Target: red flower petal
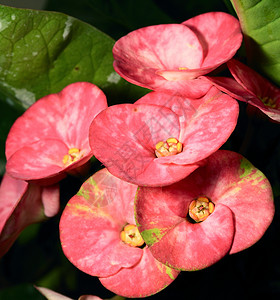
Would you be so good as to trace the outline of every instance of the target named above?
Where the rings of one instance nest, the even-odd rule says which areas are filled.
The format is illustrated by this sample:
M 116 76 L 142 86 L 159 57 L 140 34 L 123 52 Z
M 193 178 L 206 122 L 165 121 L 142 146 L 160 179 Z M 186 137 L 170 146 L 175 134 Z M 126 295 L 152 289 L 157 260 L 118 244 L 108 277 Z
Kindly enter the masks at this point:
M 238 100 L 243 101 L 258 108 L 265 114 L 276 122 L 280 122 L 280 89 L 275 86 L 265 78 L 244 64 L 232 58 L 227 64 L 231 73 L 235 79 L 224 77 L 206 77 L 209 81 L 213 83 L 217 88 Z
M 108 289 L 115 293 L 124 297 L 128 297 L 132 298 L 143 297 L 149 296 L 160 291 L 168 285 L 178 276 L 179 272 L 166 266 L 154 259 L 154 258 L 147 247 L 143 249 L 143 255 L 139 263 L 132 268 L 125 268 L 121 270 L 117 273 L 111 276 L 104 278 L 100 278 L 101 283 Z
M 119 179 L 110 174 L 106 168 L 96 173 L 83 184 L 78 194 L 70 200 L 62 215 L 60 223 L 60 234 L 63 251 L 72 263 L 83 271 L 91 275 L 99 276 L 102 283 L 109 289 L 119 294 L 140 296 L 152 294 L 162 289 L 169 284 L 175 279 L 179 272 L 171 269 L 156 261 L 149 251 L 147 247 L 143 249 L 129 246 L 121 241 L 120 234 L 124 226 L 128 223 L 135 225 L 134 217 L 134 203 L 133 199 L 136 193 L 137 186 L 130 184 Z M 150 281 L 145 280 L 148 273 Z
M 106 207 L 106 211 L 112 216 L 115 221 L 121 224 L 125 222 L 131 224 L 135 224 L 134 215 L 134 198 L 137 190 L 137 186 L 124 181 L 117 178 L 111 175 L 108 170 L 104 168 L 96 173 L 86 181 L 83 184 L 78 194 L 86 199 L 90 199 L 91 203 L 94 207 Z M 117 200 L 118 204 L 115 203 Z
M 258 108 L 264 113 L 272 119 L 280 123 L 280 89 L 274 85 L 255 71 L 244 64 L 232 58 L 227 64 L 230 71 L 233 76 L 238 83 L 249 93 L 256 97 L 246 97 L 245 100 L 250 104 Z M 266 106 L 265 102 L 267 100 L 272 102 Z
M 150 78 L 156 77 L 155 72 L 159 70 L 173 70 L 179 71 L 180 68 L 194 69 L 199 68 L 203 59 L 202 47 L 198 39 L 192 30 L 180 24 L 167 24 L 165 25 L 158 25 L 146 27 L 136 30 L 123 37 L 116 42 L 113 49 L 113 53 L 115 60 L 114 65 L 117 71 L 123 76 L 130 78 L 134 81 L 138 81 L 143 83 L 150 82 Z
M 99 112 L 107 107 L 106 97 L 98 87 L 90 83 L 84 82 L 72 83 L 59 93 L 46 96 L 34 103 L 13 125 L 9 133 L 6 143 L 6 156 L 8 161 L 13 154 L 19 150 L 22 152 L 20 161 L 24 156 L 24 149 L 28 151 L 25 156 L 25 159 L 33 159 L 28 156 L 33 145 L 42 140 L 46 141 L 57 140 L 64 144 L 67 150 L 63 155 L 67 154 L 68 150 L 72 148 L 77 148 L 82 151 L 84 155 L 80 163 L 85 162 L 85 157 L 87 160 L 91 157 L 88 136 L 88 132 L 91 121 Z M 59 150 L 55 165 L 59 160 L 57 171 L 61 171 L 65 167 L 59 163 L 63 158 Z M 52 176 L 52 172 L 56 172 L 53 163 L 54 156 L 50 163 L 46 176 Z M 46 145 L 45 152 L 51 153 L 51 145 Z M 33 179 L 31 170 L 25 180 Z M 44 151 L 36 154 L 37 157 L 44 157 Z M 23 179 L 23 174 L 15 174 L 14 169 L 13 175 Z M 35 176 L 38 179 L 44 177 L 44 171 L 39 178 L 37 172 Z M 75 165 L 71 165 L 67 170 L 71 169 Z M 43 163 L 47 166 L 47 160 Z M 32 155 L 35 155 L 34 148 Z M 75 167 L 80 166 L 77 163 Z M 14 161 L 13 165 L 17 164 Z
M 235 222 L 235 233 L 230 253 L 235 253 L 243 250 L 251 246 L 261 238 L 271 223 L 274 215 L 274 206 L 272 190 L 269 181 L 261 171 L 256 168 L 246 159 L 239 154 L 229 151 L 209 158 L 212 162 L 213 168 L 219 169 L 219 173 L 212 179 L 218 181 L 217 187 L 212 196 L 216 203 L 221 203 L 229 207 L 234 214 Z
M 181 181 L 169 186 L 158 188 L 140 187 L 136 201 L 136 217 L 140 232 L 156 259 L 170 266 L 186 270 L 202 268 L 213 263 L 222 257 L 228 252 L 233 253 L 243 250 L 253 244 L 260 239 L 270 224 L 274 214 L 273 196 L 269 182 L 264 175 L 239 154 L 233 152 L 220 150 L 212 155 L 207 159 L 206 164 L 198 169 Z M 201 196 L 206 196 L 215 204 L 214 212 L 203 222 L 196 224 L 191 224 L 188 220 L 188 209 L 191 201 Z
M 60 140 L 43 139 L 37 142 L 35 142 L 27 146 L 21 148 L 17 151 L 8 159 L 6 167 L 7 172 L 12 176 L 19 179 L 26 180 L 34 180 L 43 178 L 47 178 L 56 176 L 61 180 L 65 175 L 60 173 L 64 170 L 63 159 L 64 155 L 68 153 L 68 148 L 65 143 Z
M 273 85 L 266 79 L 252 69 L 237 60 L 233 59 L 229 61 L 228 61 L 227 65 L 231 73 L 236 80 L 245 90 L 259 98 L 261 98 L 268 95 L 268 93 L 277 88 L 275 86 L 273 90 Z
M 42 191 L 42 195 L 41 196 L 44 209 L 44 213 L 46 217 L 52 217 L 56 215 L 59 211 L 60 207 L 60 194 L 59 185 L 49 185 L 44 187 Z
M 204 97 L 194 100 L 166 94 L 151 92 L 140 99 L 135 103 L 152 103 L 165 106 L 169 108 L 179 116 L 181 130 L 178 139 L 183 145 L 183 149 L 182 153 L 176 155 L 157 159 L 158 163 L 192 164 L 205 158 L 220 148 L 226 141 L 235 128 L 237 121 L 239 111 L 239 107 L 237 101 L 230 97 L 219 92 L 218 88 L 212 87 Z
M 274 215 L 274 207 L 272 190 L 269 181 L 261 171 L 256 168 L 246 159 L 241 155 L 237 153 L 229 151 L 222 151 L 220 150 L 209 157 L 205 165 L 197 170 L 190 187 L 196 185 L 203 194 L 209 196 L 214 203 L 221 203 L 230 208 L 234 215 L 235 223 L 235 232 L 233 242 L 230 253 L 235 253 L 243 250 L 251 246 L 261 238 L 271 223 Z M 200 181 L 200 184 L 194 183 Z
M 205 76 L 208 80 L 220 90 L 232 97 L 238 100 L 246 102 L 249 102 L 255 98 L 254 94 L 244 89 L 237 81 L 232 78 L 226 77 L 213 77 Z
M 167 92 L 173 94 L 175 90 L 178 95 L 196 98 L 202 97 L 211 86 L 207 81 L 201 80 L 200 76 L 208 73 L 223 63 L 232 58 L 240 46 L 242 41 L 242 36 L 240 26 L 237 19 L 228 14 L 220 12 L 213 12 L 200 15 L 183 23 L 187 29 L 191 29 L 191 32 L 182 28 L 179 24 L 172 24 L 152 26 L 147 27 L 136 30 L 123 37 L 117 41 L 113 49 L 114 60 L 114 68 L 121 76 L 130 82 L 150 89 L 162 92 Z
M 113 177 L 107 170 L 103 169 L 91 177 L 82 186 L 78 194 L 70 200 L 62 215 L 60 223 L 60 235 L 63 251 L 70 261 L 81 270 L 93 276 L 109 276 L 116 273 L 122 268 L 128 268 L 138 263 L 142 256 L 142 249 L 131 247 L 123 243 L 120 238 L 120 233 L 125 225 L 130 222 L 133 215 L 133 198 L 136 192 L 137 187 L 128 183 L 121 182 L 118 178 Z M 117 191 L 127 184 L 127 190 Z M 125 217 L 129 214 L 129 218 Z
M 48 187 L 47 190 L 35 184 L 27 184 L 27 182 L 11 178 L 6 172 L 3 178 L 0 189 L 0 257 L 4 255 L 7 252 L 24 228 L 33 223 L 39 222 L 46 219 L 45 211 L 51 213 L 53 215 L 56 211 L 52 209 L 48 206 L 50 201 L 56 208 L 59 204 L 59 186 Z M 45 208 L 42 203 L 42 193 L 48 202 L 45 201 Z
M 203 75 L 209 72 L 233 57 L 240 46 L 242 41 L 242 35 L 240 25 L 238 20 L 229 14 L 222 12 L 210 12 L 208 13 L 202 14 L 192 18 L 182 23 L 192 29 L 199 39 L 204 51 L 204 59 L 201 67 L 204 71 Z
M 198 270 L 208 267 L 221 259 L 229 252 L 234 234 L 234 218 L 232 212 L 228 207 L 221 205 L 217 205 L 213 214 L 201 223 L 195 224 L 185 221 L 178 224 L 165 235 L 162 238 L 158 243 L 153 244 L 150 248 L 150 250 L 154 257 L 163 263 L 177 269 L 188 271 Z M 146 235 L 145 230 L 142 234 Z
M 168 91 L 173 93 L 175 89 L 180 94 L 196 97 L 202 96 L 210 87 L 209 82 L 204 82 L 198 79 L 188 83 L 188 79 L 194 79 L 200 75 L 199 71 L 193 72 L 192 69 L 199 70 L 203 59 L 203 53 L 201 45 L 195 34 L 187 27 L 180 24 L 166 24 L 146 27 L 134 31 L 123 37 L 117 41 L 113 48 L 114 62 L 114 68 L 121 76 L 131 83 L 159 91 Z M 190 69 L 190 72 L 185 72 L 186 69 Z
M 229 252 L 232 242 L 234 234 L 234 222 L 233 215 L 227 207 L 222 205 L 216 207 L 214 213 L 204 221 L 198 224 L 192 224 L 187 219 L 188 208 L 191 201 L 197 197 L 205 194 L 196 185 L 193 179 L 190 184 L 186 178 L 180 182 L 174 184 L 170 186 L 161 188 L 148 188 L 140 187 L 137 195 L 136 208 L 136 218 L 139 225 L 139 229 L 146 243 L 150 246 L 150 250 L 155 257 L 157 259 L 168 266 L 182 270 L 195 270 L 204 268 L 218 261 Z M 189 175 L 187 178 L 193 176 Z
M 1 216 L 0 221 L 0 233 L 5 225 L 5 223 L 18 204 L 23 194 L 27 191 L 28 187 L 28 183 L 24 181 L 20 180 L 14 179 L 11 177 L 6 173 L 5 173 L 1 182 L 0 191 L 0 212 Z
M 155 145 L 160 141 L 165 140 L 171 137 L 178 137 L 180 134 L 180 128 L 178 116 L 168 108 L 155 105 L 137 104 L 124 104 L 112 106 L 102 112 L 94 119 L 90 128 L 90 143 L 95 157 L 101 161 L 108 169 L 112 174 L 126 181 L 141 185 L 156 185 L 169 184 L 179 180 L 184 177 L 199 166 L 195 162 L 188 166 L 182 166 L 158 164 L 155 154 Z

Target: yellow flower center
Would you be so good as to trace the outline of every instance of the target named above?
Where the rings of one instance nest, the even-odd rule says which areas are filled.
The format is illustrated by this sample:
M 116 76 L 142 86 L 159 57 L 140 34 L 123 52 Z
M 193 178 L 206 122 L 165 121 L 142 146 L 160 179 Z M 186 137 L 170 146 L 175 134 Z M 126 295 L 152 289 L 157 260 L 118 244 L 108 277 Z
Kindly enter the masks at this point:
M 70 148 L 68 152 L 68 154 L 64 155 L 63 159 L 63 163 L 66 167 L 70 165 L 78 160 L 83 157 L 83 155 L 81 151 L 77 148 Z
M 133 247 L 141 247 L 144 243 L 144 241 L 138 230 L 137 226 L 132 224 L 127 224 L 129 225 L 126 225 L 120 235 L 121 240 L 126 244 Z
M 183 147 L 181 143 L 175 138 L 170 138 L 165 141 L 161 141 L 156 144 L 155 149 L 156 147 L 155 154 L 158 158 L 161 157 L 169 156 L 178 154 L 178 153 L 182 152 Z
M 202 196 L 203 197 L 199 197 L 191 202 L 189 206 L 189 216 L 196 222 L 201 222 L 205 220 L 211 214 L 212 214 L 215 208 L 214 204 L 206 197 Z
M 268 97 L 263 97 L 265 98 L 260 98 L 261 102 L 262 101 L 265 106 L 272 108 L 278 108 L 278 106 L 276 102 L 277 101 L 273 99 Z

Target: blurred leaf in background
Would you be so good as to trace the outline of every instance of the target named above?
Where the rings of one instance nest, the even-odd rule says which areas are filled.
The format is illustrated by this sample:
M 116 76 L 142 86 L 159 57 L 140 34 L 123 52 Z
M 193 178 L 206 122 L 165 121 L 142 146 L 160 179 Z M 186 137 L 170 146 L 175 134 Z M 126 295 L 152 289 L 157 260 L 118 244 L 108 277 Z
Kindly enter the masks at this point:
M 222 0 L 202 1 L 189 1 L 175 0 L 171 1 L 151 0 L 80 0 L 78 5 L 75 0 L 48 0 L 45 10 L 53 10 L 62 12 L 80 19 L 98 28 L 115 39 L 117 39 L 131 31 L 145 26 L 169 23 L 180 23 L 198 14 L 213 11 L 227 11 L 227 7 Z
M 231 0 L 232 3 L 240 20 L 244 36 L 247 54 L 248 63 L 257 70 L 268 77 L 278 85 L 280 85 L 280 1 L 270 0 Z
M 114 71 L 112 64 L 113 58 L 111 53 L 114 40 L 95 28 L 74 18 L 60 13 L 30 10 L 17 9 L 9 7 L 0 6 L 1 33 L 0 38 L 0 90 L 17 98 L 25 109 L 38 99 L 48 94 L 58 92 L 70 83 L 78 81 L 88 81 L 96 84 L 108 94 L 117 97 L 118 86 L 125 90 L 126 85 Z
M 172 18 L 169 17 L 168 14 L 164 13 L 154 1 L 148 0 L 124 0 L 120 1 L 114 0 L 80 0 L 84 4 L 77 9 L 77 5 L 76 1 L 70 0 L 71 1 L 63 0 L 59 1 L 53 0 L 49 0 L 49 1 L 45 9 L 59 11 L 74 16 L 91 24 L 97 28 L 111 36 L 112 38 L 117 39 L 133 30 L 144 26 L 153 25 L 159 22 L 162 23 L 168 23 L 172 22 Z

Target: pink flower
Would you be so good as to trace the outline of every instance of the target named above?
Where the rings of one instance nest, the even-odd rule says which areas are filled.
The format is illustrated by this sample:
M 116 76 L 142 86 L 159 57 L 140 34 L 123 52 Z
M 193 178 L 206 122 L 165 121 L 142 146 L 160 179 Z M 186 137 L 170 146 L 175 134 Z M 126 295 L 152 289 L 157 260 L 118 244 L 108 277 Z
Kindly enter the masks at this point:
M 59 211 L 59 187 L 56 185 L 45 187 L 41 187 L 33 183 L 28 184 L 27 182 L 12 178 L 6 173 L 2 180 L 0 188 L 0 258 L 7 252 L 24 228 L 31 224 L 46 220 L 46 218 L 54 216 Z
M 82 186 L 79 192 L 71 199 L 63 212 L 60 223 L 60 236 L 63 251 L 70 261 L 81 270 L 93 276 L 98 276 L 101 282 L 106 288 L 119 295 L 126 297 L 142 297 L 150 295 L 159 291 L 171 283 L 177 276 L 179 272 L 169 268 L 155 260 L 147 246 L 143 245 L 143 241 L 136 227 L 134 217 L 134 202 L 137 186 L 123 181 L 111 175 L 106 169 L 102 169 L 87 180 Z
M 271 187 L 266 177 L 247 160 L 238 153 L 223 150 L 219 150 L 207 159 L 207 163 L 181 181 L 169 186 L 156 188 L 140 187 L 136 199 L 136 220 L 140 233 L 156 259 L 171 267 L 182 270 L 198 270 L 209 266 L 215 263 L 227 254 L 232 254 L 243 250 L 251 246 L 261 238 L 272 221 L 274 213 L 273 197 Z
M 240 25 L 237 19 L 230 15 L 222 12 L 211 12 L 202 14 L 188 20 L 181 24 L 168 24 L 145 27 L 134 31 L 123 37 L 116 42 L 113 48 L 114 62 L 114 67 L 117 73 L 128 81 L 134 84 L 157 91 L 173 93 L 177 91 L 178 95 L 196 98 L 203 96 L 211 86 L 208 81 L 204 81 L 202 76 L 210 72 L 233 57 L 240 46 L 242 41 L 242 37 Z
M 229 69 L 235 80 L 231 78 L 223 77 L 207 77 L 211 82 L 221 90 L 233 97 L 241 101 L 243 101 L 258 108 L 265 114 L 273 120 L 280 123 L 280 89 L 274 85 L 255 71 L 244 64 L 232 58 L 227 64 Z
M 46 96 L 34 103 L 21 117 L 16 120 L 11 129 L 6 142 L 7 172 L 13 177 L 24 180 L 43 180 L 49 184 L 58 181 L 65 176 L 66 172 L 73 172 L 83 165 L 91 158 L 92 154 L 89 144 L 88 136 L 90 123 L 97 114 L 107 107 L 106 97 L 98 87 L 90 83 L 84 82 L 72 83 L 59 93 Z
M 157 92 L 151 92 L 140 99 L 134 104 L 124 104 L 112 106 L 101 112 L 93 121 L 90 128 L 90 144 L 94 154 L 108 169 L 114 175 L 126 181 L 139 185 L 157 186 L 171 184 L 184 178 L 200 165 L 202 160 L 217 150 L 228 138 L 236 126 L 239 109 L 237 101 L 212 87 L 204 97 L 194 100 Z

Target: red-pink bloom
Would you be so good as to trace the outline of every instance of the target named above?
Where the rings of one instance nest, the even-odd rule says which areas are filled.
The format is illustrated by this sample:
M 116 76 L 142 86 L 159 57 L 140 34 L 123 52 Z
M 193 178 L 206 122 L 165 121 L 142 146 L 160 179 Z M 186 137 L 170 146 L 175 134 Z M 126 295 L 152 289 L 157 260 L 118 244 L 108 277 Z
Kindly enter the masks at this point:
M 139 185 L 157 186 L 171 184 L 184 178 L 198 167 L 202 160 L 217 150 L 228 138 L 236 126 L 239 109 L 237 101 L 212 87 L 204 97 L 194 100 L 157 92 L 151 92 L 140 99 L 134 104 L 124 104 L 112 106 L 101 112 L 93 121 L 90 128 L 90 143 L 95 157 L 101 161 L 113 175 L 132 183 Z M 170 141 L 169 150 L 165 142 Z
M 260 109 L 262 112 L 275 121 L 280 122 L 280 89 L 274 85 L 255 71 L 244 64 L 232 58 L 227 64 L 229 69 L 235 80 L 233 78 L 221 77 L 207 77 L 210 81 L 222 91 L 239 100 L 243 101 Z
M 104 93 L 96 86 L 90 83 L 84 82 L 72 83 L 59 93 L 46 96 L 34 103 L 13 125 L 9 133 L 6 143 L 6 153 L 7 161 L 6 170 L 13 177 L 24 180 L 36 180 L 43 179 L 48 183 L 57 181 L 64 177 L 67 172 L 72 172 L 84 164 L 91 158 L 92 154 L 89 144 L 88 136 L 90 123 L 97 114 L 108 106 Z
M 239 154 L 229 151 L 219 150 L 207 159 L 207 163 L 181 181 L 169 186 L 156 188 L 140 187 L 136 199 L 136 220 L 140 233 L 156 259 L 171 267 L 182 270 L 195 270 L 207 267 L 215 263 L 228 253 L 232 254 L 243 250 L 251 246 L 261 238 L 272 221 L 274 213 L 273 197 L 271 187 L 266 177 L 247 160 Z
M 46 187 L 42 187 L 33 183 L 28 184 L 27 182 L 10 177 L 7 173 L 5 173 L 0 186 L 0 257 L 6 253 L 24 228 L 33 223 L 44 221 L 48 217 L 54 216 L 59 211 L 59 187 L 56 185 Z
M 159 291 L 171 283 L 177 276 L 179 272 L 168 267 L 155 260 L 148 248 L 144 245 L 140 248 L 143 241 L 136 227 L 134 217 L 134 202 L 137 186 L 118 179 L 109 173 L 106 169 L 102 169 L 87 180 L 82 186 L 79 192 L 71 199 L 63 212 L 60 223 L 60 236 L 63 251 L 70 261 L 81 270 L 93 276 L 98 276 L 102 284 L 114 293 L 127 297 L 142 297 L 150 295 Z
M 211 12 L 202 14 L 188 20 L 181 24 L 168 24 L 145 27 L 134 31 L 123 37 L 116 42 L 113 48 L 114 62 L 114 67 L 117 73 L 128 81 L 134 84 L 157 91 L 173 93 L 176 91 L 178 95 L 196 98 L 203 96 L 211 86 L 208 81 L 204 81 L 202 76 L 210 72 L 233 57 L 240 46 L 242 41 L 242 36 L 239 21 L 231 15 L 221 12 Z

